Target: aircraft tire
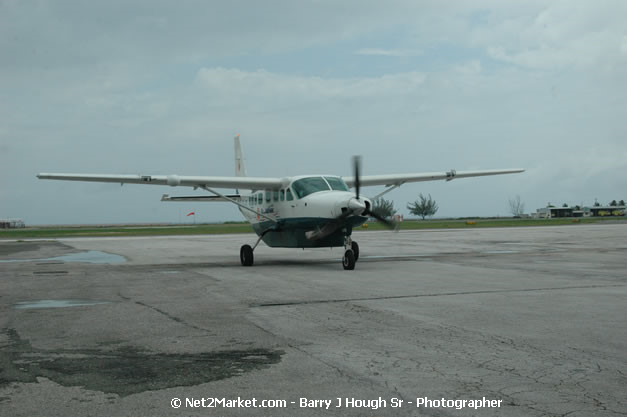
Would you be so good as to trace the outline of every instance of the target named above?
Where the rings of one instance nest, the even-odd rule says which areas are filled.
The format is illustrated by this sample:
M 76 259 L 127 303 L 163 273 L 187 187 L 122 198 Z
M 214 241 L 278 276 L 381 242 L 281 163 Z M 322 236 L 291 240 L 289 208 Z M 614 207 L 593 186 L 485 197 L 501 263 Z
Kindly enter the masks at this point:
M 249 245 L 243 245 L 240 250 L 240 256 L 241 264 L 244 266 L 252 266 L 254 261 L 253 250 L 251 246 Z
M 356 262 L 359 258 L 359 254 L 360 254 L 359 250 L 359 246 L 356 241 L 355 243 L 354 240 L 351 244 L 351 247 L 354 254 L 355 260 Z
M 354 270 L 355 266 L 355 256 L 352 250 L 348 248 L 345 252 L 342 262 L 343 264 L 343 268 L 346 270 Z

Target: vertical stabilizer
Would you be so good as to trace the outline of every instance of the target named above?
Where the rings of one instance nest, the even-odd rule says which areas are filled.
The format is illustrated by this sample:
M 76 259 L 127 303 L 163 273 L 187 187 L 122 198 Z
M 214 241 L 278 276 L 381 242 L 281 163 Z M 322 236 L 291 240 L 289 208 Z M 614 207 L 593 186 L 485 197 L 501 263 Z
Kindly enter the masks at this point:
M 247 175 L 243 155 L 241 146 L 240 141 L 240 136 L 239 134 L 234 137 L 235 162 L 235 175 L 239 177 L 246 177 Z

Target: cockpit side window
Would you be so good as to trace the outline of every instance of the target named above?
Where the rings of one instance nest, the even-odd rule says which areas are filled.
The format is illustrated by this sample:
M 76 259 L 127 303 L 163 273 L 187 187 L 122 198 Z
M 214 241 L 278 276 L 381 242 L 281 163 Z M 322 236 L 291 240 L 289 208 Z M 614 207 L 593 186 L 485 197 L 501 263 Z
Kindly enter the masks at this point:
M 345 191 L 349 191 L 349 189 L 345 182 L 340 178 L 338 177 L 324 177 L 325 179 L 331 187 L 332 190 Z
M 289 187 L 286 191 L 286 200 L 289 201 L 293 201 L 293 196 L 290 188 Z
M 307 177 L 294 181 L 292 185 L 296 197 L 300 199 L 310 194 L 321 191 L 328 191 L 329 187 L 326 182 L 322 177 Z

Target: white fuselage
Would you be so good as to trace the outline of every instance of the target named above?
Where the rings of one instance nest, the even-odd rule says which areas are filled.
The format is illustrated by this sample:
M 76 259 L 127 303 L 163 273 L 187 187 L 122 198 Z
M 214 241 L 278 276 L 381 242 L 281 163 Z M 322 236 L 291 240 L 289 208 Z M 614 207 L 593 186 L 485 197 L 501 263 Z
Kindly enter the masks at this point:
M 315 246 L 341 246 L 338 239 L 304 242 L 302 238 L 306 232 L 310 232 L 327 224 L 331 221 L 341 218 L 342 224 L 338 229 L 346 229 L 363 223 L 367 218 L 360 215 L 371 204 L 370 200 L 362 197 L 358 200 L 339 177 L 329 176 L 302 176 L 286 179 L 284 187 L 274 190 L 258 190 L 249 194 L 241 195 L 239 202 L 251 210 L 240 207 L 240 211 L 251 224 L 258 235 L 264 234 L 264 241 L 270 246 L 306 247 Z M 312 187 L 309 183 L 309 188 L 303 187 L 303 183 L 315 182 Z M 263 234 L 268 229 L 272 229 L 271 233 Z

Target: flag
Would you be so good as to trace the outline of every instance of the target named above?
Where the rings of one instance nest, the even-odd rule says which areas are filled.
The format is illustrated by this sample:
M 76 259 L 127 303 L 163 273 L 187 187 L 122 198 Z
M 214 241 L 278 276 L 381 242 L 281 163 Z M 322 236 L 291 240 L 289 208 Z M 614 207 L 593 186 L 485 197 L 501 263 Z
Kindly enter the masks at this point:
M 195 217 L 195 212 L 191 212 L 185 216 L 189 216 L 194 215 Z

